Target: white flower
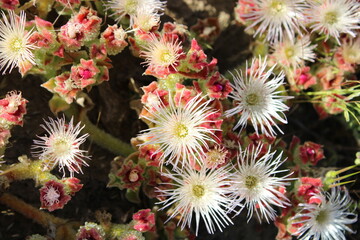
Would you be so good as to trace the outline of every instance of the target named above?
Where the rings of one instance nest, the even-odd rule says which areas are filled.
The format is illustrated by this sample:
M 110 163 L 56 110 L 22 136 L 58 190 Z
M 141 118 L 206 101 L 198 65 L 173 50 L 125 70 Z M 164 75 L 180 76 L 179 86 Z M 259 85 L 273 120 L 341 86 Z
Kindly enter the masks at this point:
M 359 29 L 360 13 L 360 3 L 355 0 L 323 0 L 321 1 L 310 1 L 310 6 L 308 14 L 308 20 L 313 30 L 311 31 L 317 31 L 327 36 L 326 40 L 330 36 L 334 37 L 340 45 L 339 37 L 341 33 L 346 33 L 355 38 L 356 34 L 355 29 Z
M 256 10 L 245 15 L 246 18 L 253 21 L 253 23 L 247 27 L 247 30 L 253 28 L 257 29 L 254 36 L 265 33 L 266 40 L 272 42 L 281 41 L 286 34 L 290 40 L 294 40 L 295 31 L 301 35 L 301 28 L 305 28 L 302 23 L 304 19 L 303 13 L 307 6 L 302 0 L 254 0 Z
M 317 45 L 311 45 L 310 37 L 307 34 L 306 36 L 299 38 L 294 41 L 290 41 L 286 36 L 283 41 L 275 43 L 272 47 L 274 51 L 271 55 L 277 63 L 279 63 L 284 66 L 288 67 L 293 66 L 291 67 L 296 68 L 304 64 L 304 61 L 309 61 L 313 62 L 317 55 L 312 51 Z
M 135 17 L 134 15 L 133 22 L 134 28 L 144 30 L 142 31 L 150 32 L 153 28 L 157 28 L 160 24 L 160 15 L 149 11 L 149 8 L 143 8 L 139 9 L 136 15 Z
M 89 134 L 85 134 L 78 137 L 84 126 L 81 127 L 79 122 L 76 126 L 73 125 L 73 117 L 67 125 L 64 118 L 54 120 L 49 117 L 49 122 L 45 121 L 45 125 L 41 125 L 50 136 L 39 136 L 40 140 L 34 140 L 33 149 L 41 149 L 33 153 L 35 156 L 44 161 L 44 163 L 47 169 L 52 169 L 54 166 L 59 165 L 59 170 L 65 173 L 64 167 L 66 167 L 73 177 L 74 172 L 82 172 L 81 167 L 82 165 L 89 166 L 84 160 L 90 157 L 83 155 L 88 151 L 80 150 L 80 145 L 85 142 L 85 141 Z
M 209 233 L 213 234 L 217 227 L 221 232 L 226 225 L 233 224 L 231 220 L 226 213 L 231 200 L 227 197 L 230 193 L 230 186 L 231 184 L 228 179 L 231 175 L 230 171 L 228 167 L 220 167 L 222 168 L 207 170 L 204 166 L 198 171 L 186 166 L 183 170 L 178 169 L 175 174 L 173 173 L 163 173 L 163 175 L 173 180 L 173 183 L 170 183 L 173 189 L 158 189 L 160 196 L 168 198 L 160 203 L 160 204 L 164 205 L 160 210 L 170 207 L 172 212 L 169 218 L 170 219 L 180 215 L 179 221 L 182 229 L 187 225 L 190 227 L 193 214 L 195 215 L 196 229 L 196 234 L 197 236 L 200 219 L 201 218 L 205 224 L 206 228 Z
M 170 39 L 163 35 L 159 38 L 152 34 L 151 35 L 151 39 L 148 43 L 144 48 L 144 50 L 140 52 L 141 57 L 145 58 L 145 62 L 154 73 L 160 76 L 163 75 L 167 76 L 170 72 L 170 70 L 176 70 L 176 67 L 179 62 L 179 59 L 183 54 L 181 42 L 174 38 Z
M 293 217 L 294 223 L 303 224 L 298 230 L 297 234 L 299 240 L 346 240 L 345 232 L 355 233 L 347 225 L 357 222 L 357 216 L 358 215 L 348 210 L 352 201 L 351 200 L 346 188 L 342 194 L 340 187 L 335 187 L 331 189 L 331 193 L 321 193 L 313 196 L 321 199 L 321 204 L 299 204 L 302 210 Z
M 33 32 L 25 30 L 26 18 L 26 14 L 22 11 L 20 12 L 20 16 L 15 15 L 14 11 L 8 11 L 10 17 L 7 17 L 3 11 L 2 14 L 3 20 L 0 20 L 0 70 L 3 70 L 4 75 L 7 71 L 11 72 L 14 67 L 20 67 L 27 62 L 29 62 L 34 65 L 35 65 L 34 55 L 31 50 L 37 48 L 28 42 Z
M 249 70 L 246 62 L 245 78 L 241 72 L 234 76 L 234 84 L 230 84 L 235 90 L 228 96 L 234 100 L 235 107 L 226 111 L 224 116 L 229 117 L 240 113 L 240 118 L 234 128 L 235 129 L 241 126 L 241 130 L 247 125 L 247 121 L 250 120 L 257 134 L 259 134 L 258 124 L 260 126 L 260 131 L 268 136 L 276 136 L 273 126 L 274 126 L 282 133 L 281 129 L 275 124 L 274 118 L 282 123 L 287 123 L 286 115 L 282 113 L 290 108 L 283 103 L 284 100 L 291 98 L 291 97 L 279 95 L 283 92 L 277 89 L 284 85 L 284 74 L 283 72 L 271 79 L 275 65 L 266 72 L 265 70 L 267 66 L 265 57 L 264 61 L 253 59 L 251 68 Z
M 354 64 L 360 64 L 360 36 L 358 36 L 358 37 L 354 39 L 350 39 L 347 41 L 343 41 L 342 45 L 339 47 L 338 52 L 341 54 L 345 61 L 345 63 Z
M 107 10 L 110 10 L 114 12 L 109 16 L 114 16 L 116 17 L 115 21 L 120 21 L 124 16 L 128 15 L 130 18 L 130 26 L 134 25 L 133 24 L 134 18 L 138 13 L 144 11 L 145 8 L 147 13 L 152 13 L 156 15 L 159 13 L 164 11 L 164 8 L 166 4 L 166 1 L 154 0 L 111 0 L 105 4 Z
M 162 103 L 158 105 L 153 105 L 154 110 L 148 109 L 152 117 L 144 116 L 143 117 L 154 124 L 155 126 L 146 130 L 142 136 L 148 140 L 140 145 L 146 145 L 159 144 L 160 146 L 159 151 L 163 153 L 160 159 L 160 163 L 172 163 L 175 169 L 180 161 L 182 165 L 189 164 L 189 160 L 196 160 L 201 162 L 200 157 L 204 155 L 204 150 L 209 148 L 207 142 L 215 142 L 216 137 L 213 132 L 215 130 L 220 130 L 206 127 L 204 125 L 213 123 L 207 118 L 215 112 L 208 107 L 210 100 L 206 101 L 200 94 L 188 101 L 185 106 L 176 106 L 171 96 L 169 98 L 169 106 L 166 106 Z
M 233 191 L 232 196 L 234 199 L 233 205 L 230 209 L 235 210 L 239 207 L 241 208 L 237 212 L 238 215 L 244 208 L 248 208 L 248 221 L 252 217 L 254 210 L 260 221 L 263 217 L 268 222 L 276 218 L 276 212 L 272 205 L 284 208 L 290 205 L 290 202 L 284 194 L 279 190 L 286 185 L 290 185 L 289 181 L 294 179 L 287 178 L 291 173 L 282 177 L 275 176 L 276 174 L 284 172 L 289 170 L 277 170 L 283 162 L 281 159 L 283 153 L 281 153 L 274 159 L 273 159 L 276 152 L 270 152 L 270 148 L 264 155 L 260 155 L 263 145 L 259 144 L 257 148 L 253 147 L 252 148 L 248 147 L 245 151 L 239 154 L 237 160 L 237 167 L 233 176 L 232 175 L 233 187 Z

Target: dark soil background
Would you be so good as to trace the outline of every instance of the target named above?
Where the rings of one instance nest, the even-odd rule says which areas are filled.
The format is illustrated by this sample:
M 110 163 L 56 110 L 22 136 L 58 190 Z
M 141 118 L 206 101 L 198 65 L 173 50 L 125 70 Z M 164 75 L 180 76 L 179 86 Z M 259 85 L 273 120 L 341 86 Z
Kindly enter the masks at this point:
M 110 70 L 110 81 L 93 88 L 89 95 L 95 105 L 89 113 L 89 118 L 101 128 L 124 141 L 129 142 L 131 137 L 136 136 L 140 130 L 145 128 L 145 124 L 139 120 L 135 111 L 130 108 L 130 101 L 141 98 L 136 90 L 154 80 L 152 77 L 142 75 L 145 69 L 139 64 L 143 61 L 132 56 L 127 48 L 119 55 L 111 58 L 114 68 Z M 115 155 L 89 142 L 87 146 L 92 159 L 89 163 L 90 167 L 84 168 L 84 174 L 75 176 L 80 179 L 84 186 L 62 210 L 57 210 L 52 213 L 56 216 L 83 222 L 96 220 L 94 214 L 96 210 L 104 210 L 112 214 L 112 221 L 116 223 L 128 222 L 131 218 L 132 213 L 139 209 L 148 207 L 145 200 L 143 204 L 136 205 L 128 202 L 125 198 L 123 192 L 116 188 L 106 188 L 111 161 Z M 169 0 L 166 13 L 163 17 L 163 22 L 175 18 L 180 23 L 190 26 L 196 24 L 198 18 L 215 17 L 223 12 L 229 15 L 228 26 L 224 28 L 215 42 L 212 49 L 206 50 L 209 57 L 217 57 L 219 69 L 223 74 L 244 62 L 249 56 L 248 48 L 251 38 L 243 33 L 243 28 L 234 24 L 233 9 L 236 1 L 200 0 Z M 348 166 L 353 163 L 358 144 L 354 131 L 349 128 L 340 115 L 319 121 L 316 113 L 310 104 L 293 105 L 288 116 L 289 124 L 283 127 L 285 133 L 283 137 L 286 141 L 290 141 L 293 135 L 297 135 L 303 141 L 313 141 L 324 145 L 327 159 L 320 162 L 318 166 Z M 5 156 L 9 163 L 17 163 L 17 157 L 24 154 L 31 156 L 30 148 L 35 137 L 44 133 L 39 125 L 49 116 L 54 117 L 48 106 L 48 102 L 52 94 L 40 86 L 44 80 L 37 76 L 28 76 L 23 80 L 15 69 L 11 74 L 0 77 L 0 96 L 11 90 L 18 90 L 22 92 L 24 97 L 29 101 L 23 127 L 18 126 L 13 129 L 11 138 Z M 277 229 L 271 224 L 260 224 L 254 219 L 247 225 L 245 217 L 242 215 L 235 219 L 235 224 L 225 229 L 223 233 L 218 233 L 214 235 L 207 235 L 206 230 L 202 228 L 198 239 L 235 239 L 268 240 L 275 239 Z M 48 234 L 47 230 L 5 206 L 0 205 L 0 240 L 8 240 L 23 239 L 30 234 Z M 17 196 L 35 207 L 40 207 L 38 188 L 34 188 L 34 182 L 29 180 L 13 183 L 7 191 Z M 359 183 L 350 186 L 353 197 L 359 199 Z M 360 234 L 349 236 L 349 239 L 360 239 Z

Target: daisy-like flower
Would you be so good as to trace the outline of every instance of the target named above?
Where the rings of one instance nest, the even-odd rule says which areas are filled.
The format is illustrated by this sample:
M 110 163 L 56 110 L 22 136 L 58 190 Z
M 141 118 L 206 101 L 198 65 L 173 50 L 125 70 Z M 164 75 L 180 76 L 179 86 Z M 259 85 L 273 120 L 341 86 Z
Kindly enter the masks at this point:
M 9 15 L 8 18 L 3 11 L 2 14 L 3 19 L 0 22 L 0 70 L 3 70 L 2 74 L 5 74 L 7 72 L 11 72 L 14 67 L 22 68 L 26 63 L 30 63 L 35 65 L 34 55 L 31 51 L 36 48 L 34 45 L 29 42 L 32 32 L 25 30 L 26 18 L 25 12 L 21 11 L 19 17 L 12 11 L 8 11 Z
M 313 62 L 316 56 L 313 50 L 317 45 L 311 45 L 310 37 L 308 35 L 303 37 L 299 38 L 294 41 L 290 41 L 286 36 L 283 41 L 275 43 L 272 47 L 274 51 L 271 56 L 275 61 L 286 67 L 291 67 L 296 68 L 304 64 L 304 61 L 309 61 Z
M 259 34 L 266 34 L 266 40 L 271 42 L 282 41 L 284 35 L 286 35 L 290 40 L 294 40 L 295 31 L 301 35 L 301 28 L 304 28 L 303 23 L 304 18 L 303 13 L 307 6 L 302 0 L 254 0 L 255 5 L 254 9 L 257 9 L 245 15 L 246 19 L 253 21 L 253 23 L 247 27 L 247 29 L 256 28 L 254 37 Z
M 171 73 L 176 72 L 176 67 L 179 63 L 181 56 L 184 56 L 181 43 L 178 39 L 170 38 L 165 35 L 163 35 L 159 38 L 152 34 L 151 35 L 151 39 L 140 54 L 141 57 L 145 58 L 145 63 L 149 66 L 145 73 L 153 75 L 159 77 L 165 77 Z
M 159 160 L 162 163 L 172 163 L 175 169 L 180 161 L 184 165 L 188 164 L 191 159 L 202 163 L 201 156 L 205 155 L 205 149 L 209 149 L 207 142 L 216 142 L 216 138 L 214 131 L 220 129 L 214 129 L 204 126 L 211 124 L 213 120 L 209 120 L 209 116 L 215 113 L 212 109 L 208 107 L 210 100 L 208 101 L 204 100 L 199 94 L 189 101 L 187 102 L 185 106 L 176 106 L 170 95 L 169 100 L 169 106 L 165 107 L 161 102 L 161 99 L 159 105 L 153 105 L 154 110 L 148 110 L 153 115 L 149 116 L 144 116 L 144 118 L 153 123 L 155 126 L 146 130 L 142 136 L 148 140 L 140 145 L 160 145 L 159 149 L 154 154 L 158 152 L 163 152 Z
M 321 200 L 321 204 L 299 204 L 302 210 L 293 217 L 294 224 L 302 224 L 297 233 L 299 240 L 346 240 L 345 233 L 346 232 L 354 233 L 354 231 L 347 226 L 356 222 L 357 222 L 357 215 L 349 210 L 350 205 L 352 201 L 346 188 L 342 194 L 340 187 L 331 188 L 331 193 L 320 193 L 313 196 Z
M 148 8 L 142 8 L 138 10 L 137 15 L 133 17 L 133 27 L 136 29 L 140 29 L 146 32 L 150 32 L 152 29 L 157 28 L 160 24 L 160 16 L 159 14 L 155 14 L 152 12 L 150 12 Z
M 360 13 L 360 3 L 356 0 L 325 0 L 321 1 L 309 1 L 310 7 L 308 13 L 308 20 L 313 30 L 311 31 L 316 31 L 327 36 L 326 40 L 330 36 L 334 37 L 340 45 L 339 37 L 341 33 L 345 33 L 351 35 L 349 36 L 355 37 L 356 33 L 355 29 L 359 29 Z
M 292 97 L 279 95 L 283 92 L 277 89 L 284 84 L 284 74 L 283 72 L 271 79 L 275 65 L 267 71 L 265 70 L 267 66 L 265 57 L 264 61 L 253 59 L 251 68 L 249 70 L 246 64 L 247 70 L 244 77 L 241 72 L 234 76 L 234 84 L 231 85 L 234 91 L 228 96 L 234 100 L 235 107 L 226 111 L 224 116 L 229 117 L 240 113 L 240 118 L 234 128 L 234 130 L 241 126 L 241 130 L 247 125 L 247 121 L 250 120 L 257 134 L 259 135 L 258 125 L 260 125 L 260 131 L 267 136 L 275 136 L 276 134 L 273 126 L 282 133 L 281 129 L 275 124 L 274 118 L 282 123 L 287 123 L 287 119 L 283 112 L 290 108 L 282 102 Z
M 90 158 L 84 154 L 88 151 L 80 150 L 80 145 L 85 142 L 85 141 L 89 134 L 85 134 L 78 137 L 81 131 L 85 127 L 80 125 L 80 123 L 74 126 L 73 117 L 67 125 L 64 118 L 54 120 L 49 117 L 49 121 L 45 121 L 45 125 L 41 125 L 49 135 L 39 136 L 40 140 L 34 140 L 33 149 L 39 149 L 32 154 L 43 161 L 46 169 L 51 169 L 57 165 L 59 165 L 59 170 L 65 173 L 65 166 L 73 177 L 75 171 L 77 173 L 82 172 L 81 167 L 82 165 L 89 166 L 84 160 Z
M 295 179 L 288 178 L 291 174 L 291 173 L 281 177 L 274 176 L 277 174 L 282 173 L 289 170 L 277 170 L 283 162 L 281 159 L 283 153 L 281 153 L 274 159 L 275 152 L 270 152 L 270 148 L 264 155 L 260 156 L 262 146 L 261 144 L 256 147 L 249 147 L 243 152 L 238 155 L 237 160 L 237 166 L 234 175 L 232 176 L 233 186 L 233 192 L 231 197 L 234 199 L 231 209 L 236 211 L 238 215 L 244 208 L 248 208 L 248 221 L 252 216 L 254 211 L 259 219 L 265 218 L 267 222 L 276 218 L 276 212 L 272 205 L 284 208 L 290 205 L 290 202 L 281 190 L 284 189 L 284 185 L 289 185 L 289 181 Z M 239 206 L 240 210 L 236 210 Z
M 134 18 L 138 13 L 142 11 L 141 9 L 147 9 L 146 12 L 156 14 L 163 12 L 166 4 L 166 1 L 154 0 L 111 0 L 105 4 L 107 10 L 111 10 L 113 13 L 109 16 L 116 16 L 115 20 L 119 22 L 124 16 L 128 15 L 130 18 L 130 26 L 134 25 L 133 24 Z
M 212 235 L 217 227 L 221 231 L 226 226 L 233 223 L 226 213 L 231 202 L 231 199 L 227 197 L 231 192 L 230 187 L 232 183 L 228 180 L 231 175 L 231 173 L 228 166 L 223 167 L 216 169 L 207 170 L 203 165 L 199 171 L 195 170 L 190 167 L 187 167 L 182 170 L 177 169 L 175 174 L 173 173 L 163 173 L 163 175 L 173 180 L 173 183 L 168 183 L 173 187 L 170 189 L 157 189 L 160 195 L 160 196 L 168 198 L 165 200 L 158 203 L 164 205 L 160 210 L 162 210 L 168 207 L 172 207 L 172 212 L 169 218 L 169 220 L 179 215 L 179 224 L 181 221 L 181 226 L 182 230 L 187 224 L 190 227 L 193 214 L 195 215 L 196 229 L 196 234 L 197 236 L 200 219 L 201 218 L 205 224 L 207 231 Z

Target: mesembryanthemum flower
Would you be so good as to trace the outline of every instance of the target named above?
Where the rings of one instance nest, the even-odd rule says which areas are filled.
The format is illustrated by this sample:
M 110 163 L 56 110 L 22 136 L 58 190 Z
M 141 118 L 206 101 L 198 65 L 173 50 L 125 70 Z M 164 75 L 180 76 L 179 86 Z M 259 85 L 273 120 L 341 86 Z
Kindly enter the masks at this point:
M 287 123 L 286 115 L 282 113 L 290 108 L 282 102 L 292 97 L 280 95 L 283 91 L 278 90 L 284 83 L 284 74 L 283 72 L 271 79 L 275 65 L 266 71 L 267 64 L 265 57 L 264 61 L 253 59 L 251 69 L 247 69 L 244 77 L 241 71 L 234 77 L 234 83 L 230 85 L 235 90 L 228 96 L 233 99 L 235 107 L 226 111 L 224 116 L 229 117 L 240 113 L 240 118 L 234 127 L 234 130 L 241 126 L 241 131 L 247 124 L 248 120 L 250 120 L 257 134 L 260 132 L 268 136 L 275 136 L 276 133 L 272 126 L 282 133 L 281 129 L 276 124 L 274 119 L 275 119 L 282 123 Z M 258 125 L 260 126 L 260 130 L 258 129 Z
M 346 188 L 343 193 L 340 187 L 333 187 L 330 192 L 316 194 L 312 197 L 320 198 L 321 202 L 320 204 L 311 204 L 305 203 L 299 205 L 301 209 L 292 219 L 294 224 L 303 224 L 298 230 L 297 233 L 299 240 L 346 240 L 345 232 L 356 233 L 347 226 L 356 222 L 357 222 L 357 214 L 356 214 L 349 210 L 350 205 L 352 201 Z
M 281 41 L 276 43 L 272 46 L 273 50 L 271 57 L 275 62 L 283 66 L 296 68 L 303 65 L 305 61 L 309 61 L 314 62 L 316 55 L 313 50 L 317 45 L 311 45 L 310 36 L 308 35 L 295 39 L 295 41 L 292 41 L 286 37 Z
M 43 136 L 39 136 L 40 140 L 34 140 L 33 149 L 39 149 L 32 154 L 43 161 L 46 169 L 51 169 L 58 165 L 60 170 L 65 173 L 65 166 L 73 177 L 75 171 L 77 173 L 82 172 L 81 167 L 83 165 L 88 166 L 84 159 L 89 159 L 89 156 L 86 156 L 87 151 L 80 149 L 80 145 L 85 142 L 88 134 L 79 135 L 84 126 L 79 123 L 74 126 L 73 117 L 67 125 L 65 122 L 65 117 L 55 120 L 49 117 L 49 121 L 45 121 L 45 125 L 40 126 L 45 129 L 48 135 Z
M 145 62 L 148 66 L 148 68 L 144 73 L 153 75 L 159 78 L 164 78 L 171 73 L 177 72 L 176 67 L 179 63 L 181 57 L 184 56 L 181 43 L 178 39 L 170 38 L 165 35 L 160 36 L 159 38 L 153 34 L 151 34 L 151 39 L 140 53 L 141 57 L 145 58 Z
M 212 142 L 216 143 L 216 138 L 214 131 L 220 129 L 213 129 L 204 125 L 210 125 L 213 121 L 209 117 L 217 112 L 208 107 L 210 100 L 206 100 L 199 94 L 190 100 L 183 106 L 177 106 L 171 96 L 169 98 L 169 106 L 165 106 L 159 98 L 159 104 L 153 105 L 154 110 L 148 109 L 151 115 L 142 117 L 154 124 L 155 126 L 143 131 L 142 137 L 148 140 L 140 145 L 160 145 L 160 146 L 157 152 L 163 152 L 159 160 L 162 163 L 172 163 L 175 168 L 177 167 L 180 162 L 183 166 L 189 164 L 190 160 L 202 162 L 201 157 L 205 155 L 204 149 L 208 149 L 208 142 Z
M 172 207 L 172 212 L 169 218 L 169 220 L 179 215 L 179 221 L 182 229 L 187 225 L 190 227 L 193 216 L 195 214 L 196 234 L 197 236 L 200 221 L 200 217 L 202 219 L 209 234 L 210 232 L 212 235 L 217 227 L 221 231 L 226 226 L 233 223 L 231 219 L 227 216 L 227 212 L 231 199 L 228 197 L 231 192 L 230 188 L 231 183 L 228 179 L 232 176 L 228 165 L 217 169 L 206 169 L 203 165 L 199 171 L 195 170 L 188 166 L 182 169 L 177 169 L 175 173 L 163 173 L 164 176 L 173 180 L 173 183 L 168 183 L 173 187 L 170 189 L 158 189 L 160 196 L 168 198 L 165 200 L 158 203 L 164 205 L 160 210 L 162 210 L 168 207 Z
M 303 24 L 304 18 L 303 13 L 307 6 L 304 1 L 300 0 L 254 0 L 255 8 L 256 10 L 244 15 L 247 19 L 253 21 L 251 25 L 247 27 L 247 29 L 256 28 L 254 37 L 259 34 L 265 34 L 266 40 L 272 42 L 281 41 L 286 34 L 290 40 L 294 40 L 295 32 L 301 35 L 301 29 L 304 28 Z
M 166 1 L 154 0 L 111 0 L 104 4 L 106 5 L 107 10 L 111 10 L 113 13 L 109 16 L 115 16 L 115 20 L 119 22 L 121 19 L 127 15 L 130 17 L 130 26 L 132 26 L 134 21 L 134 17 L 138 15 L 139 11 L 141 14 L 142 10 L 142 9 L 146 9 L 147 14 L 148 13 L 152 13 L 156 15 L 164 11 L 165 5 L 166 5 Z
M 252 216 L 254 211 L 259 219 L 265 218 L 267 222 L 276 218 L 276 212 L 273 206 L 276 206 L 284 208 L 291 205 L 288 199 L 281 190 L 286 185 L 290 185 L 289 181 L 294 179 L 288 178 L 291 174 L 291 173 L 281 177 L 274 176 L 277 174 L 287 171 L 278 169 L 283 162 L 281 159 L 283 153 L 280 153 L 274 160 L 275 152 L 270 152 L 270 148 L 264 155 L 260 155 L 263 145 L 261 144 L 256 147 L 249 147 L 244 151 L 239 153 L 237 160 L 237 165 L 235 168 L 235 172 L 231 178 L 233 185 L 233 191 L 231 196 L 234 200 L 231 209 L 235 211 L 238 215 L 244 208 L 248 208 L 248 221 Z M 237 210 L 238 206 L 241 209 Z
M 320 1 L 309 1 L 310 5 L 309 10 L 307 14 L 309 24 L 312 31 L 316 31 L 327 36 L 326 40 L 330 36 L 334 37 L 340 45 L 339 37 L 341 33 L 346 33 L 353 37 L 357 36 L 356 35 L 356 29 L 360 29 L 359 23 L 360 19 L 360 3 L 355 0 L 324 0 Z
M 28 62 L 35 65 L 34 55 L 31 50 L 37 48 L 29 42 L 32 32 L 25 30 L 26 20 L 26 16 L 24 11 L 20 11 L 20 16 L 18 16 L 12 11 L 8 11 L 9 16 L 7 17 L 3 11 L 2 14 L 3 20 L 0 20 L 0 70 L 3 70 L 2 74 L 5 74 L 7 72 L 11 72 L 14 67 L 21 67 Z

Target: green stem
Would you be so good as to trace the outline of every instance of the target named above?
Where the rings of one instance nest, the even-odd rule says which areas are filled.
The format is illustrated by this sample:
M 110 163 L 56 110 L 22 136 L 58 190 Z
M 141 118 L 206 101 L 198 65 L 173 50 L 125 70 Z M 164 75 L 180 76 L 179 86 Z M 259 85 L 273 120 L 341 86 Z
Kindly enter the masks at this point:
M 134 152 L 135 151 L 131 146 L 131 145 L 124 142 L 116 138 L 102 130 L 92 123 L 90 121 L 86 116 L 84 116 L 81 121 L 85 124 L 83 131 L 89 133 L 89 138 L 93 141 L 98 145 L 108 150 L 113 153 L 118 155 L 127 156 Z
M 89 138 L 99 146 L 117 155 L 125 156 L 125 157 L 129 155 L 135 151 L 130 144 L 124 142 L 119 139 L 112 136 L 99 128 L 90 121 L 86 115 L 88 109 L 85 108 L 78 110 L 75 105 L 71 105 L 70 108 L 64 111 L 65 115 L 69 118 L 73 117 L 79 121 L 80 121 L 85 125 L 82 131 L 84 133 L 89 133 Z

